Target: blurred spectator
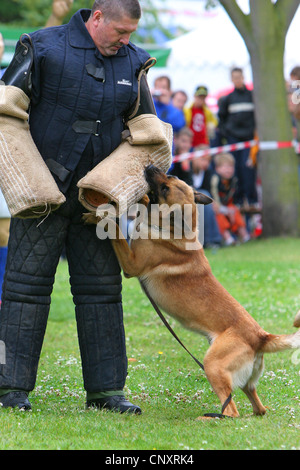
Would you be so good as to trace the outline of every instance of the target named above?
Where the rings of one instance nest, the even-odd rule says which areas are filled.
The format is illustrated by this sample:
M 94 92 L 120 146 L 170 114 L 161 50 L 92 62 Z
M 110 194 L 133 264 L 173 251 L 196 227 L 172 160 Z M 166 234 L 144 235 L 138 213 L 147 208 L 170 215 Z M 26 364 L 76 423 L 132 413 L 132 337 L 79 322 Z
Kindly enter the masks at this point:
M 178 90 L 174 92 L 173 93 L 171 97 L 171 101 L 174 107 L 175 107 L 183 111 L 188 99 L 188 96 L 186 92 L 182 90 Z
M 1 304 L 2 287 L 5 270 L 7 255 L 7 248 L 9 235 L 10 219 L 11 217 L 5 199 L 0 189 L 0 306 Z M 0 35 L 0 66 L 4 51 L 4 42 L 1 32 Z M 5 70 L 6 69 L 1 69 L 0 78 L 1 78 Z
M 181 130 L 174 134 L 174 153 L 176 156 L 185 154 L 191 151 L 191 147 L 193 136 L 192 130 L 184 126 Z M 173 163 L 172 167 L 169 171 L 169 173 L 181 179 L 187 183 L 187 184 L 192 185 L 192 179 L 190 161 L 188 160 L 184 160 L 186 161 Z
M 245 87 L 243 70 L 239 68 L 234 68 L 231 73 L 231 79 L 234 85 L 234 91 L 221 99 L 219 109 L 219 126 L 222 134 L 230 144 L 252 140 L 255 134 L 255 127 L 254 106 L 252 92 Z M 244 149 L 232 152 L 235 159 L 235 173 L 237 177 L 237 188 L 235 196 L 235 203 L 241 205 L 253 205 L 257 204 L 256 178 L 256 168 L 249 157 L 250 149 Z
M 194 189 L 211 197 L 211 185 L 212 171 L 210 170 L 211 160 L 211 155 L 203 155 L 195 158 L 191 161 L 192 185 Z M 222 239 L 216 218 L 213 203 L 208 205 L 204 206 L 204 248 L 215 248 L 221 246 Z M 202 145 L 193 149 L 194 151 L 207 149 L 210 147 Z
M 6 263 L 8 246 L 9 232 L 11 216 L 7 206 L 6 202 L 2 193 L 0 190 L 0 306 L 1 304 L 2 287 L 4 276 Z
M 287 85 L 287 90 L 289 97 L 289 109 L 291 112 L 294 119 L 293 122 L 296 127 L 296 136 L 300 137 L 300 93 L 299 95 L 300 89 L 300 65 L 293 68 L 290 73 L 290 79 Z
M 171 97 L 172 93 L 171 88 L 171 79 L 167 76 L 160 76 L 155 79 L 154 83 L 154 87 L 152 91 L 153 98 L 158 118 L 167 123 L 171 124 L 173 128 L 174 132 L 178 132 L 182 128 L 185 126 L 185 120 L 183 111 L 175 108 L 171 102 Z
M 194 158 L 191 162 L 187 160 L 173 164 L 173 165 L 169 173 L 181 179 L 198 191 L 210 196 L 210 187 L 211 173 L 209 169 L 211 158 L 210 156 L 204 156 L 202 157 Z M 199 206 L 199 211 L 204 209 L 204 222 L 199 216 L 199 233 L 203 233 L 204 239 L 204 246 L 207 248 L 214 248 L 219 246 L 222 239 L 218 227 L 213 207 L 213 205 Z M 190 128 L 185 127 L 176 134 L 174 139 L 176 155 L 182 155 L 188 153 L 191 149 L 193 137 L 193 133 Z M 202 150 L 203 146 L 193 150 Z M 204 227 L 200 226 L 204 223 Z
M 0 32 L 0 66 L 1 68 L 2 59 L 4 52 L 4 42 L 2 34 Z M 0 68 L 0 80 L 1 78 L 4 73 L 5 69 Z
M 212 172 L 210 168 L 211 160 L 212 159 L 211 155 L 204 155 L 199 157 L 195 157 L 191 162 L 191 166 L 193 183 L 193 187 L 198 190 L 204 190 L 210 193 L 211 189 L 211 182 Z M 202 145 L 194 148 L 194 152 L 205 150 L 209 149 L 210 146 Z
M 215 128 L 217 127 L 218 122 L 216 118 L 212 112 L 206 104 L 206 98 L 208 94 L 208 89 L 204 86 L 198 86 L 195 91 L 194 96 L 194 101 L 192 105 L 188 108 L 184 110 L 186 122 L 188 127 L 190 127 L 194 134 L 192 147 L 196 147 L 200 145 L 209 145 L 211 139 L 214 135 Z
M 290 73 L 290 80 L 288 92 L 289 98 L 289 109 L 291 113 L 292 117 L 293 135 L 299 144 L 300 142 L 300 65 L 293 68 Z M 299 183 L 300 181 L 300 153 L 298 153 L 298 165 Z
M 246 242 L 251 238 L 246 228 L 246 224 L 244 219 L 238 208 L 234 204 L 234 197 L 237 187 L 237 179 L 234 175 L 235 171 L 235 159 L 231 154 L 225 153 L 215 156 L 215 166 L 216 174 L 213 175 L 211 179 L 211 193 L 214 200 L 214 206 L 219 229 L 223 238 L 225 247 L 235 244 L 236 240 L 236 236 L 240 238 L 242 242 Z

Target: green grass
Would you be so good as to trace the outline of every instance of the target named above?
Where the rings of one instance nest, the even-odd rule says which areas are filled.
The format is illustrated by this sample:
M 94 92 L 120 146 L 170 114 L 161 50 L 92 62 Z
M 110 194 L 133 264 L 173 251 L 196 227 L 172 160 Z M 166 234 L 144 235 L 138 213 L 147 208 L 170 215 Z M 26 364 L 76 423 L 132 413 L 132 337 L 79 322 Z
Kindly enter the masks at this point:
M 273 450 L 300 449 L 300 356 L 289 351 L 265 356 L 265 372 L 258 385 L 258 394 L 269 412 L 263 417 L 253 417 L 250 402 L 240 390 L 234 391 L 234 398 L 240 413 L 239 419 L 200 421 L 195 418 L 209 412 L 220 412 L 220 405 L 202 371 L 169 333 L 143 294 L 136 279 L 124 280 L 123 296 L 127 349 L 129 364 L 126 392 L 128 398 L 142 407 L 142 416 L 120 415 L 104 411 L 86 410 L 74 312 L 69 286 L 66 262 L 61 262 L 58 268 L 50 315 L 39 368 L 36 386 L 30 397 L 34 409 L 30 412 L 2 409 L 0 413 L 1 426 L 0 449 L 42 449 L 179 450 L 230 450 L 258 449 Z M 292 326 L 294 316 L 300 307 L 300 240 L 276 239 L 251 242 L 242 246 L 206 253 L 215 275 L 266 330 L 273 333 L 290 333 L 296 330 Z M 172 319 L 171 324 L 181 339 L 201 362 L 208 347 L 205 339 L 184 329 Z

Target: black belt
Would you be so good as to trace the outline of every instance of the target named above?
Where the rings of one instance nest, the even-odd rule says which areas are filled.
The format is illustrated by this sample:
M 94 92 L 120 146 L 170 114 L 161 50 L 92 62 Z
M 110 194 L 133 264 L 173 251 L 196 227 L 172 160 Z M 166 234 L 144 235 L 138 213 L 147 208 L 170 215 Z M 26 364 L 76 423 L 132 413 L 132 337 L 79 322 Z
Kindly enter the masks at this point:
M 50 171 L 56 175 L 60 180 L 61 182 L 65 182 L 68 177 L 71 173 L 71 171 L 67 169 L 62 165 L 53 159 L 47 159 L 45 162 Z
M 92 134 L 96 136 L 100 135 L 101 124 L 102 124 L 100 120 L 93 121 L 77 120 L 72 125 L 73 130 L 77 133 Z

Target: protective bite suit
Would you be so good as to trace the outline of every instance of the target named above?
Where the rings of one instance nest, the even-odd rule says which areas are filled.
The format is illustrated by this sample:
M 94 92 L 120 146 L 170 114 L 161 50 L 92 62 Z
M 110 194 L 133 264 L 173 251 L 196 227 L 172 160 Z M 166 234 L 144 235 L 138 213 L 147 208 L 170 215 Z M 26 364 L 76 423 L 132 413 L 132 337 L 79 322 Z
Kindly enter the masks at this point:
M 71 290 L 74 299 L 85 390 L 95 392 L 123 389 L 127 372 L 127 364 L 123 318 L 120 268 L 109 240 L 98 240 L 95 226 L 85 225 L 82 220 L 82 214 L 86 211 L 78 200 L 77 182 L 121 143 L 121 134 L 124 129 L 124 116 L 136 101 L 138 92 L 137 73 L 141 66 L 150 58 L 147 53 L 133 45 L 123 46 L 115 56 L 106 57 L 102 56 L 91 39 L 84 23 L 90 14 L 90 10 L 79 10 L 66 25 L 42 30 L 31 34 L 33 61 L 31 71 L 30 112 L 29 119 L 31 134 L 42 157 L 51 171 L 60 190 L 67 201 L 46 217 L 25 219 L 13 218 L 11 222 L 11 231 L 0 315 L 0 340 L 6 344 L 6 363 L 0 366 L 0 389 L 21 390 L 30 391 L 34 388 L 39 358 L 46 328 L 55 273 L 64 246 L 69 266 Z M 14 82 L 13 77 L 18 75 L 18 64 L 14 63 L 15 71 L 9 68 L 3 79 L 18 87 L 20 82 Z

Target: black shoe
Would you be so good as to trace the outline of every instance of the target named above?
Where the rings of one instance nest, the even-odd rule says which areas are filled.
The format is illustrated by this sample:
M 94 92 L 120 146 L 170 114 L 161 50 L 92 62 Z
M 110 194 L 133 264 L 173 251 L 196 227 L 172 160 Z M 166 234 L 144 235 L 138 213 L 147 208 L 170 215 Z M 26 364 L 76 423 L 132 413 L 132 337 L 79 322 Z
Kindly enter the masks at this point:
M 19 391 L 15 391 L 7 393 L 1 396 L 0 397 L 0 406 L 2 406 L 5 408 L 11 407 L 13 408 L 18 407 L 19 409 L 30 410 L 31 410 L 31 405 L 29 401 L 26 393 L 22 391 L 18 392 Z
M 116 412 L 122 413 L 126 412 L 136 414 L 141 414 L 142 412 L 138 406 L 134 405 L 127 400 L 124 396 L 120 395 L 107 396 L 109 397 L 92 399 L 87 401 L 87 407 L 95 407 L 101 409 L 105 409 Z

